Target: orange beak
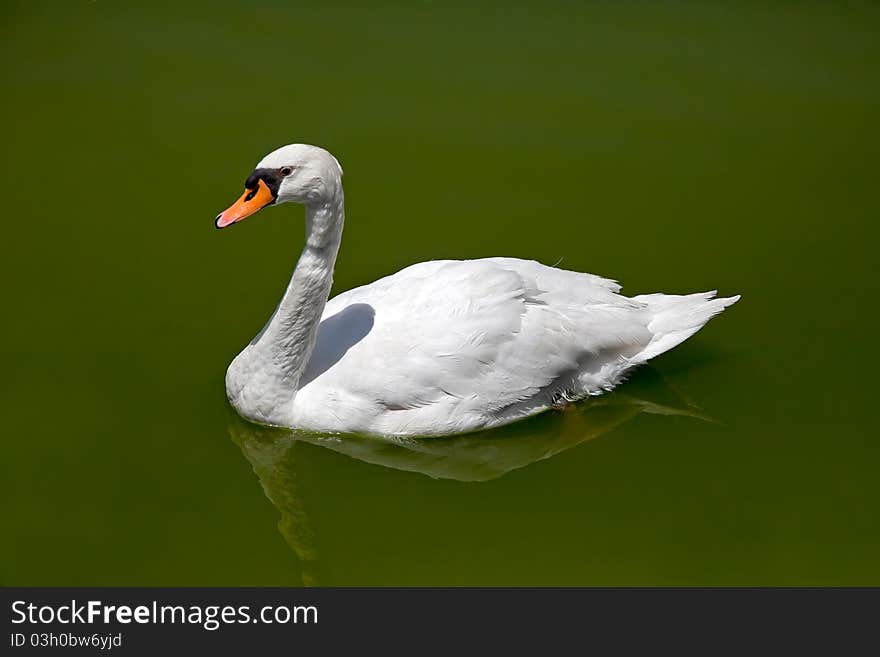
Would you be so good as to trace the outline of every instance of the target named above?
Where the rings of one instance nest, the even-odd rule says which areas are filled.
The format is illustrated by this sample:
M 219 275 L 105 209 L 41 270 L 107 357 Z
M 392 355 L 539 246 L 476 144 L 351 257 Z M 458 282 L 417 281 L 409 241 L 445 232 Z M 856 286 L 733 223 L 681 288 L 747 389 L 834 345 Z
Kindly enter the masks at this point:
M 263 180 L 259 178 L 256 189 L 246 189 L 243 195 L 231 206 L 216 217 L 215 226 L 219 229 L 238 222 L 251 215 L 275 201 L 271 191 Z

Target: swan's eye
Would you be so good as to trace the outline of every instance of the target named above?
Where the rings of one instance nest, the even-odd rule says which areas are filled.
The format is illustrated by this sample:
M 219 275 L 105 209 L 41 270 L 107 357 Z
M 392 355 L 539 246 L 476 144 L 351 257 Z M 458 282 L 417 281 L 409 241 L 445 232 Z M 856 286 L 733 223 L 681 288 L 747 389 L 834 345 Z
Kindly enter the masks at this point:
M 280 173 L 284 176 L 287 176 L 291 174 L 294 168 L 295 167 L 285 166 L 280 169 Z

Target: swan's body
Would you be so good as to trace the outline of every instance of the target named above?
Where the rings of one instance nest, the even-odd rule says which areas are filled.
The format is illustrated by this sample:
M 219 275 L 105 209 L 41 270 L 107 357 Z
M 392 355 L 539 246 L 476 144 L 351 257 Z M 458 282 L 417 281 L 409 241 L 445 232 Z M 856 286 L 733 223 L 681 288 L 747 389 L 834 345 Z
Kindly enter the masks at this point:
M 284 297 L 263 331 L 232 361 L 225 379 L 229 400 L 240 414 L 259 423 L 314 430 L 393 435 L 447 435 L 502 425 L 564 403 L 606 391 L 618 384 L 630 369 L 679 344 L 739 297 L 713 300 L 714 293 L 679 296 L 656 294 L 626 298 L 615 281 L 512 258 L 424 262 L 327 300 L 344 220 L 341 168 L 330 154 L 314 146 L 294 145 L 277 150 L 262 161 L 249 181 L 245 197 L 216 219 L 221 228 L 273 202 L 296 201 L 306 204 L 307 242 Z

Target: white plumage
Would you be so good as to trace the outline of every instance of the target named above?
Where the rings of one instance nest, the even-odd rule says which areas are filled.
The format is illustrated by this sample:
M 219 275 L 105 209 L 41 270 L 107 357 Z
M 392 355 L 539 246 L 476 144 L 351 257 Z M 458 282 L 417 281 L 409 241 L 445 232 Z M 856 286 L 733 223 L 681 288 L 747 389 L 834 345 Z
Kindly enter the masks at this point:
M 502 425 L 558 405 L 609 390 L 619 383 L 628 370 L 682 342 L 739 297 L 713 299 L 714 292 L 680 296 L 653 294 L 629 298 L 619 295 L 620 285 L 602 277 L 549 267 L 533 261 L 505 258 L 424 262 L 327 300 L 344 218 L 340 166 L 325 150 L 310 146 L 292 145 L 273 152 L 257 166 L 277 202 L 296 201 L 306 204 L 307 243 L 284 297 L 264 330 L 234 360 L 227 373 L 227 396 L 240 414 L 261 423 L 315 430 L 394 435 L 447 435 Z M 245 216 L 257 210 L 238 205 L 217 217 L 218 226 L 228 225 L 230 211 Z

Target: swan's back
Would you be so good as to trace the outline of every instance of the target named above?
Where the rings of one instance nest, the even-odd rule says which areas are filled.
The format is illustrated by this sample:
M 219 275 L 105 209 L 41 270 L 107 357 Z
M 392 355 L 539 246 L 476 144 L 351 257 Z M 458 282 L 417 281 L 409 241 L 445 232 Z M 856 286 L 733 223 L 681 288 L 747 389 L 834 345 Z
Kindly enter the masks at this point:
M 685 339 L 737 298 L 710 300 L 711 295 L 623 297 L 616 282 L 593 275 L 563 270 L 516 258 L 490 258 L 465 261 L 432 261 L 414 265 L 371 284 L 345 292 L 328 301 L 323 314 L 316 346 L 294 399 L 294 422 L 304 428 L 389 434 L 450 434 L 501 425 L 559 404 L 608 390 L 619 382 L 627 370 Z

